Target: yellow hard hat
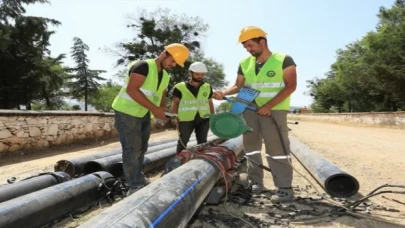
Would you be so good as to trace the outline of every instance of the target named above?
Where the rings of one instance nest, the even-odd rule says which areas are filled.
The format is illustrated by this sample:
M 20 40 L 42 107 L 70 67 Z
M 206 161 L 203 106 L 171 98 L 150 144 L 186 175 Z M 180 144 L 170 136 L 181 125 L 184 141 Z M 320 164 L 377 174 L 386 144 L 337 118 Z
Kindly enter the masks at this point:
M 174 60 L 179 66 L 184 67 L 184 63 L 189 56 L 189 50 L 185 45 L 178 43 L 175 43 L 164 46 L 164 49 L 172 56 Z
M 239 41 L 237 42 L 241 43 L 251 39 L 260 37 L 264 37 L 268 34 L 260 28 L 256 26 L 247 26 L 242 29 L 239 36 Z

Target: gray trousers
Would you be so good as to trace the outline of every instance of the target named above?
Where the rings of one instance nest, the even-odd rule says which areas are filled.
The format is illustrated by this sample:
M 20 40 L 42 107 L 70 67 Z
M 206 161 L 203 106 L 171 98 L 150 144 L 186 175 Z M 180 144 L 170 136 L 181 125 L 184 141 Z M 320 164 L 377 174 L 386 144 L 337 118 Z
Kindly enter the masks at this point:
M 145 182 L 145 177 L 142 171 L 144 159 L 144 155 L 148 148 L 148 142 L 150 137 L 151 127 L 151 120 L 149 112 L 144 117 L 140 118 L 134 117 L 121 112 L 115 111 L 115 121 L 114 125 L 118 132 L 119 137 L 122 148 L 122 162 L 126 183 L 130 188 L 135 188 L 144 186 Z
M 291 187 L 292 183 L 293 173 L 291 165 L 289 163 L 288 159 L 290 159 L 290 152 L 287 122 L 287 111 L 277 111 L 279 110 L 272 111 L 272 115 L 277 122 L 280 128 L 286 150 L 288 156 L 286 156 L 283 150 L 279 136 L 275 125 L 270 117 L 261 116 L 250 110 L 246 110 L 243 115 L 247 125 L 253 129 L 253 132 L 248 132 L 243 135 L 243 140 L 246 156 L 250 159 L 260 164 L 263 164 L 261 155 L 262 143 L 262 138 L 265 144 L 267 164 L 272 171 L 272 173 L 274 184 L 277 188 Z M 264 172 L 265 171 L 253 163 L 248 161 L 248 173 L 250 180 L 254 183 L 263 183 Z

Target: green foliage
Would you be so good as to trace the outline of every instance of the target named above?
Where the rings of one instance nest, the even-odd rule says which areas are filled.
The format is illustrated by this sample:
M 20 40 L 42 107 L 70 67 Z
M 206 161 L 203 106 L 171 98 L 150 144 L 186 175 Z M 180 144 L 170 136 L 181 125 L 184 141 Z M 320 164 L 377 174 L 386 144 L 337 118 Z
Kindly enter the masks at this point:
M 71 110 L 76 110 L 74 111 L 81 110 L 80 106 L 78 105 L 72 105 Z
M 229 112 L 231 110 L 232 104 L 231 102 L 222 102 L 216 109 L 216 113 L 225 112 Z
M 337 59 L 324 79 L 316 79 L 307 81 L 310 95 L 314 100 L 312 107 L 313 111 L 326 112 L 335 110 L 339 112 L 389 111 L 405 110 L 405 0 L 396 0 L 395 4 L 389 9 L 381 7 L 378 16 L 379 20 L 376 31 L 370 32 L 360 40 L 356 41 L 337 51 Z
M 86 52 L 90 48 L 79 38 L 75 37 L 73 40 L 74 44 L 71 51 L 72 57 L 76 64 L 76 67 L 67 69 L 69 73 L 73 73 L 68 76 L 69 81 L 67 85 L 70 90 L 71 97 L 80 100 L 84 100 L 85 104 L 85 111 L 87 111 L 88 101 L 89 96 L 95 96 L 100 86 L 97 80 L 107 80 L 98 75 L 107 71 L 101 70 L 91 70 L 88 65 L 89 61 Z
M 189 79 L 188 70 L 189 65 L 194 61 L 202 61 L 207 64 L 209 71 L 206 81 L 212 85 L 216 89 L 226 86 L 228 83 L 225 79 L 223 65 L 210 58 L 206 58 L 200 48 L 200 42 L 196 40 L 203 38 L 209 27 L 200 17 L 192 17 L 185 15 L 180 15 L 172 14 L 169 9 L 158 8 L 158 9 L 150 13 L 144 10 L 140 10 L 136 17 L 130 18 L 129 28 L 133 28 L 136 34 L 134 39 L 130 42 L 126 43 L 120 43 L 117 47 L 118 52 L 121 57 L 117 60 L 117 65 L 127 65 L 130 60 L 154 58 L 158 57 L 164 49 L 164 46 L 173 43 L 183 43 L 191 50 L 190 58 L 186 61 L 184 69 L 178 66 L 168 72 L 173 76 L 168 88 L 168 92 L 175 84 Z M 120 72 L 121 77 L 126 77 L 127 70 Z M 110 51 L 117 53 L 116 49 Z
M 54 32 L 48 29 L 48 25 L 60 25 L 60 22 L 49 18 L 24 16 L 25 11 L 24 4 L 43 3 L 49 3 L 45 0 L 23 0 L 19 1 L 11 0 L 5 0 L 0 3 L 0 67 L 1 71 L 0 84 L 0 109 L 6 109 L 19 108 L 20 105 L 26 105 L 27 109 L 31 109 L 31 101 L 46 99 L 49 110 L 56 104 L 51 103 L 58 90 L 57 85 L 63 84 L 63 70 L 56 70 L 59 66 L 62 56 L 55 58 L 50 57 L 49 45 L 49 39 Z
M 115 83 L 110 80 L 109 79 L 106 83 L 101 85 L 95 96 L 90 97 L 89 102 L 90 104 L 94 106 L 96 110 L 101 111 L 107 112 L 111 112 L 113 111 L 111 107 L 113 101 L 119 92 L 121 88 L 121 86 Z

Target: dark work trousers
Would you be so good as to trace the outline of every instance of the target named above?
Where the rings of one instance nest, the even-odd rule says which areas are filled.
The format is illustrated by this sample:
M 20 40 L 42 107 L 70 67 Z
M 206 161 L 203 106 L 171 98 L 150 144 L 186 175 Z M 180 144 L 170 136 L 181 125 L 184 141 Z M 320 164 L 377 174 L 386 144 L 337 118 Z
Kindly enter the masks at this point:
M 115 111 L 115 121 L 114 125 L 118 132 L 119 139 L 122 147 L 122 162 L 125 179 L 129 188 L 133 189 L 144 186 L 146 180 L 142 170 L 144 159 L 144 155 L 148 148 L 148 142 L 150 137 L 151 125 L 151 120 L 149 112 L 142 118 L 131 116 L 121 112 Z
M 198 144 L 205 143 L 207 142 L 207 137 L 209 129 L 209 118 L 201 118 L 199 114 L 197 112 L 195 119 L 192 121 L 180 121 L 179 124 L 179 129 L 180 135 L 177 146 L 177 153 L 180 153 L 188 143 L 192 133 L 195 131 L 195 134 L 197 141 Z

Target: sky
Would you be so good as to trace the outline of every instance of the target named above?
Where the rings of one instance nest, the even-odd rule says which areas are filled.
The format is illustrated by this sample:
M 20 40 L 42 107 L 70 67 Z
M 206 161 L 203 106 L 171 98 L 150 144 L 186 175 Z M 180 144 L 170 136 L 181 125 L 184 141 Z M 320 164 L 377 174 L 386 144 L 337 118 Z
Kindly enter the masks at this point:
M 27 6 L 27 15 L 47 17 L 59 20 L 63 24 L 53 29 L 57 32 L 50 38 L 52 56 L 56 56 L 61 53 L 70 53 L 74 37 L 80 37 L 90 48 L 88 54 L 91 69 L 102 69 L 107 71 L 102 77 L 111 78 L 120 68 L 113 67 L 118 57 L 104 51 L 105 47 L 112 47 L 119 42 L 130 41 L 137 34 L 131 29 L 126 27 L 129 15 L 136 17 L 140 7 L 152 13 L 157 7 L 169 8 L 173 14 L 186 14 L 190 16 L 199 16 L 206 23 L 210 25 L 205 37 L 199 40 L 207 57 L 211 57 L 224 65 L 226 78 L 230 83 L 234 83 L 239 61 L 250 55 L 237 41 L 240 31 L 243 27 L 252 25 L 259 26 L 268 33 L 268 44 L 271 52 L 281 52 L 292 56 L 297 65 L 297 89 L 291 97 L 291 106 L 307 106 L 311 104 L 312 100 L 310 96 L 303 93 L 307 91 L 306 81 L 317 77 L 322 78 L 336 59 L 336 50 L 343 48 L 348 44 L 361 38 L 368 32 L 374 30 L 378 20 L 377 16 L 380 6 L 391 7 L 395 0 L 380 0 L 376 1 L 358 0 L 337 0 L 333 1 L 321 0 L 285 0 L 281 1 L 267 0 L 251 0 L 247 1 L 233 0 L 165 0 L 157 1 L 149 0 L 145 1 L 137 0 L 51 0 L 51 4 L 36 4 Z M 72 59 L 68 58 L 64 64 L 73 65 Z

